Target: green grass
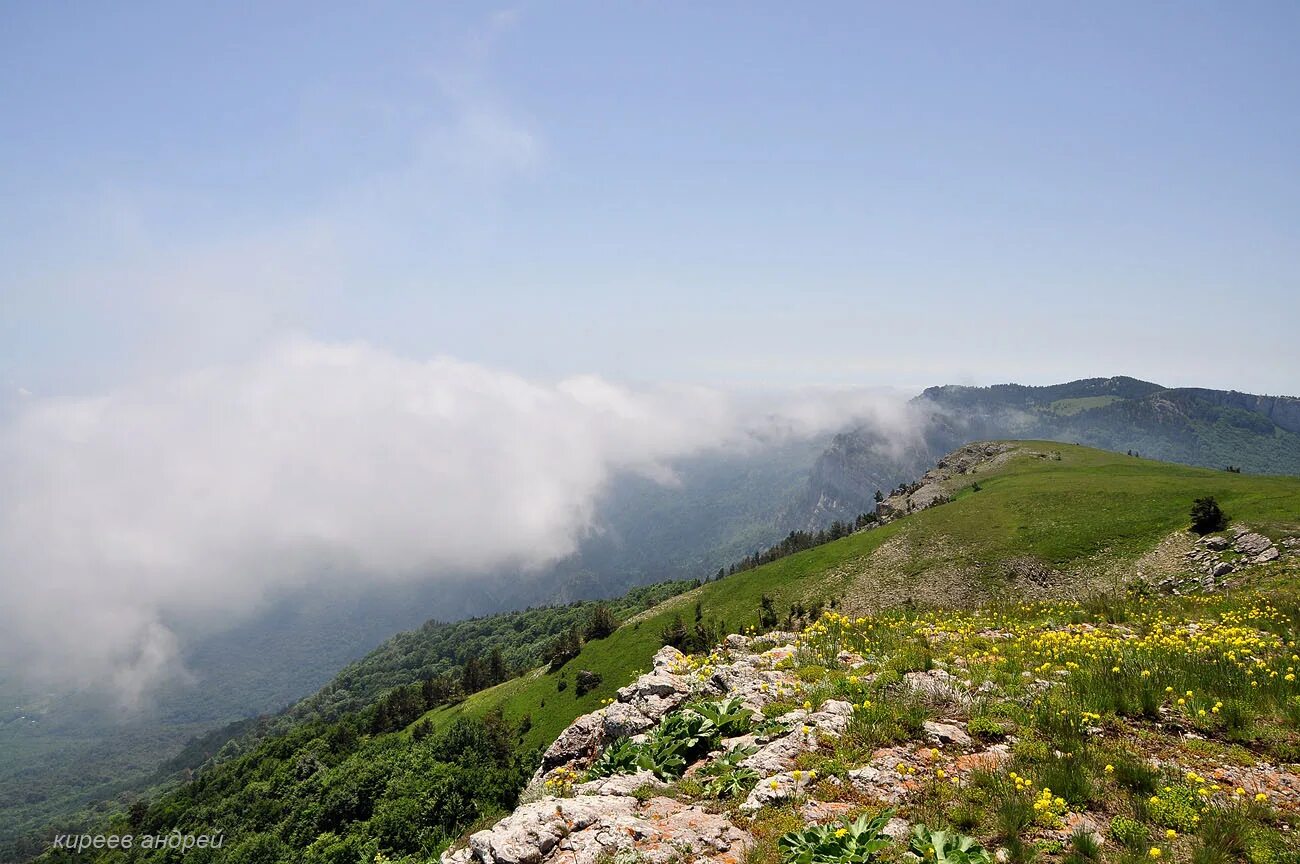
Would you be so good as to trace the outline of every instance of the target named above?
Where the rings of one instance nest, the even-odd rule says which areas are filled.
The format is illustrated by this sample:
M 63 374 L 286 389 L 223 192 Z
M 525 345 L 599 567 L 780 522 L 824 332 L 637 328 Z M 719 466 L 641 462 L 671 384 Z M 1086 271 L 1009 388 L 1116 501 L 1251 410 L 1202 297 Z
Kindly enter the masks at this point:
M 981 492 L 961 491 L 955 503 L 916 515 L 908 526 L 924 541 L 944 539 L 960 549 L 959 555 L 987 565 L 1018 556 L 1032 556 L 1052 566 L 1067 566 L 1102 552 L 1127 558 L 1148 549 L 1170 532 L 1185 527 L 1193 497 L 1213 495 L 1233 519 L 1246 519 L 1254 526 L 1272 533 L 1292 527 L 1300 517 L 1300 478 L 1246 476 L 1140 459 L 1082 447 L 1048 442 L 1031 442 L 1026 445 L 1046 455 L 1016 457 L 993 476 L 980 476 Z
M 533 723 L 524 744 L 545 747 L 578 715 L 594 710 L 643 670 L 660 644 L 659 633 L 677 612 L 688 618 L 697 600 L 710 618 L 725 620 L 730 633 L 755 623 L 762 594 L 772 596 L 782 614 L 793 601 L 828 600 L 851 594 L 851 603 L 893 606 L 910 598 L 912 588 L 941 578 L 960 581 L 944 592 L 976 602 L 990 598 L 1005 581 L 1010 562 L 1032 560 L 1069 578 L 1083 579 L 1101 561 L 1113 568 L 1151 549 L 1170 533 L 1186 527 L 1192 499 L 1205 495 L 1215 496 L 1231 518 L 1271 534 L 1300 530 L 1300 478 L 1244 475 L 1171 464 L 1055 442 L 1019 442 L 1024 451 L 995 469 L 962 479 L 954 501 L 718 581 L 672 599 L 627 624 L 606 639 L 590 644 L 558 674 L 536 672 L 477 694 L 458 705 L 438 709 L 427 715 L 437 728 L 463 713 L 478 716 L 499 707 L 510 722 L 529 715 Z M 904 560 L 887 566 L 872 559 L 872 552 L 896 537 L 910 550 Z M 578 698 L 571 680 L 580 668 L 601 674 L 602 684 Z M 562 692 L 556 685 L 561 675 L 570 681 Z M 982 487 L 977 493 L 968 486 L 976 478 Z

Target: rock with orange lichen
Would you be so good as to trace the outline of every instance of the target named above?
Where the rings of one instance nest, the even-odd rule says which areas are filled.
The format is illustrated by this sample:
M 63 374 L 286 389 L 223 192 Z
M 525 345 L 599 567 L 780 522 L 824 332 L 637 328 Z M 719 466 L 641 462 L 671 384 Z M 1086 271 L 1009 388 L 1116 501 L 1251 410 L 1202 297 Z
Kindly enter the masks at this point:
M 643 806 L 631 797 L 609 796 L 582 796 L 570 799 L 547 798 L 522 807 L 490 829 L 473 834 L 466 847 L 442 855 L 443 864 L 591 864 L 620 851 L 635 848 L 639 859 L 650 864 L 663 864 L 684 858 L 721 864 L 737 863 L 753 844 L 753 838 L 722 815 L 708 813 L 703 808 L 666 798 L 653 798 Z

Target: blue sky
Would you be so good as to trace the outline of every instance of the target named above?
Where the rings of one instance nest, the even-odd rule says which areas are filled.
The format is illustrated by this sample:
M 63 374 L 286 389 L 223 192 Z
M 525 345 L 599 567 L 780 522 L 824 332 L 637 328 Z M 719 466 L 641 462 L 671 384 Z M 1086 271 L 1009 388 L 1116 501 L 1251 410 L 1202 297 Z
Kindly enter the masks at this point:
M 815 384 L 1043 383 L 1091 375 L 1130 374 L 1165 382 L 1300 394 L 1300 7 L 1293 3 L 883 4 L 700 3 L 285 4 L 6 3 L 0 17 L 0 386 L 8 394 L 87 395 L 196 367 L 240 362 L 293 333 L 328 342 L 361 340 L 404 357 L 450 356 L 544 380 L 586 372 L 628 382 L 695 382 L 747 388 Z

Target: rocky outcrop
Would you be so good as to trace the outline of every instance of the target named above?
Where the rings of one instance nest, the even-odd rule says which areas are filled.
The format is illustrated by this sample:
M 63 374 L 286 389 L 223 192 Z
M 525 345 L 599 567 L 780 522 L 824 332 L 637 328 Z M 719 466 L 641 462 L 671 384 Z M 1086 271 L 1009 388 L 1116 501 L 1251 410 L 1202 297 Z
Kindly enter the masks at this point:
M 655 720 L 684 703 L 690 694 L 689 686 L 678 676 L 661 672 L 655 672 L 618 691 L 617 698 L 618 702 L 629 705 L 644 717 Z
M 723 816 L 712 814 L 697 805 L 686 805 L 668 798 L 654 798 L 642 807 L 634 797 L 613 795 L 547 799 L 522 806 L 491 829 L 473 834 L 466 847 L 443 855 L 443 864 L 539 864 L 544 861 L 560 864 L 595 864 L 620 851 L 635 848 L 639 860 L 656 864 L 668 864 L 688 854 L 693 860 L 735 864 L 752 845 L 753 839 Z
M 570 799 L 547 799 L 522 806 L 492 828 L 472 835 L 465 849 L 444 857 L 443 861 L 454 862 L 480 861 L 484 864 L 536 864 L 544 859 L 564 840 L 572 840 L 574 835 L 589 831 L 594 835 L 590 847 L 594 860 L 605 847 L 597 838 L 603 833 L 607 835 L 631 823 L 637 800 L 631 797 L 581 797 Z
M 1231 538 L 1220 535 L 1209 535 L 1199 538 L 1184 557 L 1186 564 L 1201 575 L 1173 574 L 1158 582 L 1158 587 L 1177 593 L 1188 591 L 1215 589 L 1223 579 L 1245 566 L 1271 563 L 1282 557 L 1284 550 L 1291 550 L 1297 546 L 1296 538 L 1285 538 L 1277 546 L 1266 536 L 1239 525 L 1232 530 Z
M 840 747 L 854 727 L 855 705 L 838 698 L 812 700 L 826 682 L 805 683 L 797 633 L 771 633 L 760 639 L 732 635 L 705 661 L 689 659 L 669 647 L 656 654 L 652 670 L 619 690 L 615 701 L 574 721 L 546 752 L 541 769 L 515 812 L 441 856 L 443 864 L 591 864 L 621 860 L 663 864 L 682 861 L 739 864 L 755 845 L 755 816 L 772 807 L 786 807 L 809 822 L 832 822 L 871 806 L 898 805 L 904 814 L 943 783 L 963 789 L 983 773 L 1005 771 L 1012 755 L 1008 743 L 982 745 L 965 725 L 972 699 L 1001 689 L 989 679 L 974 687 L 958 657 L 929 670 L 910 672 L 879 692 L 882 698 L 923 699 L 934 719 L 925 719 L 914 738 L 866 753 L 855 746 Z M 671 769 L 670 777 L 683 770 L 683 782 L 668 782 L 648 770 L 589 779 L 588 770 L 603 749 L 621 738 L 639 740 L 666 715 L 697 699 L 713 701 L 737 697 L 754 713 L 746 728 L 717 743 L 713 752 L 688 751 L 694 763 Z M 1300 780 L 1279 768 L 1261 763 L 1253 766 L 1227 765 L 1215 769 L 1215 780 L 1230 787 L 1260 792 L 1286 809 L 1300 809 Z M 1076 830 L 1104 835 L 1100 822 L 1087 812 L 1066 812 L 1060 826 L 1043 827 L 1040 838 L 1065 841 Z M 703 791 L 720 772 L 715 761 L 726 758 L 746 774 L 746 783 L 732 788 L 729 800 L 707 799 Z M 1059 685 L 1063 669 L 1041 680 L 1026 669 L 1024 687 L 1033 694 Z M 850 680 L 865 660 L 843 651 L 833 665 Z M 977 635 L 994 643 L 1016 638 L 1013 633 L 985 627 Z M 1200 545 L 1206 552 L 1238 554 L 1235 540 Z M 905 841 L 908 824 L 895 818 L 887 834 Z M 1083 623 L 1069 626 L 1085 634 L 1102 626 Z M 811 768 L 826 765 L 828 777 Z
M 604 740 L 616 740 L 623 737 L 631 737 L 645 731 L 653 726 L 655 721 L 648 717 L 631 704 L 616 702 L 608 706 L 604 713 L 602 723 L 602 732 Z
M 465 846 L 442 855 L 443 864 L 591 864 L 634 847 L 639 861 L 662 864 L 683 859 L 736 864 L 753 844 L 752 836 L 722 815 L 710 813 L 704 807 L 653 795 L 667 785 L 648 771 L 616 775 L 570 785 L 571 779 L 548 787 L 546 778 L 577 778 L 605 747 L 621 738 L 639 735 L 694 696 L 742 695 L 757 710 L 771 703 L 786 681 L 774 668 L 790 651 L 751 652 L 745 637 L 732 637 L 736 658 L 707 677 L 695 672 L 680 651 L 666 647 L 655 655 L 652 671 L 619 690 L 615 702 L 576 719 L 544 753 L 540 770 L 524 796 L 526 803 L 491 828 L 472 835 Z M 790 742 L 788 751 L 778 748 L 769 754 L 781 764 L 807 746 L 816 746 L 817 735 L 839 735 L 853 714 L 849 703 L 830 701 L 814 712 L 793 712 L 785 718 L 777 740 Z M 761 736 L 749 735 L 727 742 L 731 747 L 758 743 Z
M 471 836 L 466 845 L 443 854 L 443 864 L 594 864 L 632 848 L 640 861 L 662 864 L 682 860 L 737 864 L 754 843 L 745 817 L 729 817 L 716 806 L 675 799 L 674 787 L 647 771 L 583 780 L 587 769 L 604 748 L 622 738 L 636 739 L 692 699 L 737 698 L 754 713 L 749 732 L 723 740 L 717 750 L 685 768 L 685 776 L 700 780 L 700 770 L 727 751 L 746 747 L 740 766 L 758 776 L 738 807 L 739 814 L 751 814 L 769 806 L 795 801 L 809 820 L 833 819 L 850 812 L 852 805 L 836 800 L 838 790 L 884 803 L 898 801 L 918 789 L 917 766 L 932 770 L 940 759 L 958 776 L 1001 758 L 998 749 L 971 755 L 973 742 L 960 720 L 926 721 L 923 745 L 877 750 L 869 764 L 854 767 L 843 776 L 823 778 L 815 770 L 801 770 L 802 759 L 833 744 L 850 729 L 856 708 L 848 701 L 831 698 L 789 709 L 805 686 L 795 674 L 798 634 L 773 632 L 760 639 L 731 635 L 708 663 L 692 663 L 677 650 L 665 647 L 655 655 L 651 671 L 619 690 L 615 701 L 574 721 L 544 753 L 542 765 L 516 811 L 492 827 Z M 910 690 L 937 704 L 963 704 L 971 700 L 970 683 L 942 669 L 909 673 L 898 686 L 900 695 Z M 864 665 L 864 659 L 844 651 L 837 661 L 847 671 Z
M 1272 547 L 1272 541 L 1264 535 L 1249 531 L 1245 531 L 1236 535 L 1233 542 L 1233 546 L 1238 553 L 1253 557 L 1259 555 Z
M 557 738 L 543 754 L 541 770 L 544 772 L 559 766 L 588 760 L 596 755 L 603 741 L 603 716 L 594 713 L 580 716 L 563 732 Z
M 544 774 L 561 765 L 586 764 L 606 746 L 616 740 L 641 733 L 651 728 L 667 713 L 681 706 L 691 694 L 691 684 L 683 673 L 687 667 L 685 657 L 676 649 L 667 645 L 655 655 L 653 671 L 618 691 L 616 701 L 602 709 L 579 717 L 561 734 L 543 754 L 540 773 Z
M 1001 442 L 981 442 L 966 445 L 946 455 L 917 481 L 904 485 L 877 505 L 875 514 L 883 522 L 947 501 L 953 493 L 957 479 L 976 474 L 981 470 L 997 464 L 1017 449 L 1017 445 Z

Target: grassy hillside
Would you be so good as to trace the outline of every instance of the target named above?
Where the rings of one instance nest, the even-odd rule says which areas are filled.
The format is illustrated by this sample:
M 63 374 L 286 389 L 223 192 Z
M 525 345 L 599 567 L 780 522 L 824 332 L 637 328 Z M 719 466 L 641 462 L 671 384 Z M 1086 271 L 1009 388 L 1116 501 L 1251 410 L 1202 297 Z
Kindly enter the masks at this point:
M 660 634 L 676 613 L 689 617 L 695 604 L 736 631 L 755 623 L 762 595 L 771 596 L 782 615 L 791 603 L 840 600 L 848 613 L 908 603 L 973 605 L 1007 591 L 1044 596 L 1087 593 L 1140 566 L 1159 567 L 1162 562 L 1143 558 L 1173 532 L 1185 529 L 1191 501 L 1206 494 L 1216 497 L 1230 516 L 1270 535 L 1300 529 L 1300 478 L 1251 476 L 1163 463 L 1077 446 L 1042 441 L 1020 443 L 1019 452 L 997 466 L 958 479 L 953 488 L 955 501 L 701 587 L 671 600 L 621 628 L 608 639 L 589 645 L 559 673 L 534 673 L 475 695 L 460 705 L 431 712 L 430 719 L 439 727 L 462 714 L 479 715 L 500 706 L 508 721 L 532 720 L 526 742 L 543 746 L 577 716 L 596 707 L 647 665 L 660 644 Z M 571 685 L 559 690 L 559 681 L 581 669 L 601 674 L 603 684 L 580 698 Z
M 492 820 L 512 808 L 537 754 L 578 715 L 595 709 L 648 665 L 666 627 L 680 614 L 690 623 L 696 609 L 733 633 L 757 623 L 761 600 L 770 597 L 780 618 L 816 604 L 835 607 L 845 615 L 906 606 L 976 606 L 991 600 L 1028 600 L 1092 594 L 1138 572 L 1155 575 L 1184 566 L 1180 551 L 1192 499 L 1214 495 L 1234 520 L 1275 536 L 1300 533 L 1300 478 L 1254 476 L 1172 465 L 1070 445 L 1040 442 L 1016 442 L 989 462 L 948 480 L 951 500 L 875 528 L 709 583 L 637 613 L 607 637 L 592 640 L 556 672 L 541 668 L 420 716 L 419 709 L 398 725 L 375 723 L 383 706 L 411 687 L 398 687 L 361 709 L 325 693 L 326 710 L 316 710 L 247 751 L 203 769 L 196 778 L 104 823 L 110 833 L 227 832 L 224 851 L 191 850 L 190 861 L 370 862 L 380 850 L 396 861 L 420 864 L 469 827 Z M 376 655 L 369 671 L 339 681 L 400 683 L 426 659 L 394 642 L 394 652 Z M 137 850 L 128 856 L 101 860 L 163 861 L 162 856 Z M 497 632 L 502 622 L 493 617 L 473 626 Z M 82 860 L 51 853 L 47 861 Z
M 660 669 L 700 695 L 713 677 L 730 682 L 727 699 L 670 713 L 639 741 L 607 742 L 594 761 L 582 752 L 549 767 L 542 789 L 550 795 L 450 858 L 464 864 L 492 861 L 498 849 L 519 859 L 519 826 L 598 807 L 596 790 L 573 781 L 595 775 L 632 788 L 637 803 L 596 824 L 574 824 L 562 852 L 530 856 L 540 864 L 562 864 L 574 850 L 609 849 L 610 826 L 641 817 L 615 860 L 646 860 L 667 846 L 683 860 L 714 852 L 720 836 L 729 861 L 762 864 L 947 862 L 961 864 L 1300 864 L 1300 764 L 1300 686 L 1296 674 L 1300 597 L 1295 556 L 1271 564 L 1245 566 L 1214 591 L 1180 595 L 1143 592 L 1070 600 L 993 602 L 971 610 L 899 608 L 852 618 L 829 610 L 797 634 L 772 631 Z M 665 782 L 657 787 L 628 776 L 645 765 Z M 705 842 L 680 827 L 720 822 Z M 762 718 L 734 709 L 733 699 L 762 710 Z

